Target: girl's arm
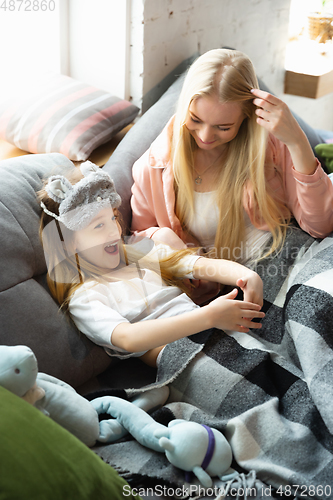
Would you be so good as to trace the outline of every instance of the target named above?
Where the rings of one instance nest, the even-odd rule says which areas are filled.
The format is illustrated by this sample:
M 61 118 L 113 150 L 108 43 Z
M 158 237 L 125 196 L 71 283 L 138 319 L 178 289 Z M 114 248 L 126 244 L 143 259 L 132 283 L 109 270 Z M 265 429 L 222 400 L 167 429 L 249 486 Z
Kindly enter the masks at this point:
M 152 349 L 208 329 L 213 327 L 226 330 L 234 330 L 247 333 L 250 328 L 260 328 L 262 324 L 250 321 L 254 318 L 264 318 L 264 313 L 260 311 L 260 306 L 252 303 L 234 300 L 237 295 L 237 289 L 224 296 L 219 297 L 206 306 L 194 310 L 174 317 L 148 320 L 135 323 L 121 323 L 116 326 L 112 334 L 112 345 L 122 348 L 130 352 L 138 352 Z
M 261 279 L 257 273 L 236 262 L 222 259 L 212 259 L 201 257 L 194 263 L 193 276 L 196 279 L 203 279 L 227 285 L 237 286 L 241 288 L 244 294 L 244 301 L 254 303 L 262 307 L 263 303 L 263 284 Z

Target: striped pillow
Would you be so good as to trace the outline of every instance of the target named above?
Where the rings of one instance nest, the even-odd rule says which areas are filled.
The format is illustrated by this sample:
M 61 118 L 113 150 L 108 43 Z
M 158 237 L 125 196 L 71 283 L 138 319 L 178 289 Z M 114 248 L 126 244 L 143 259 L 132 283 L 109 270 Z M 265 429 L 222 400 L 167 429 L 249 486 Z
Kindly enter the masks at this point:
M 119 131 L 132 122 L 139 112 L 139 108 L 127 101 L 114 96 L 106 92 L 63 75 L 48 73 L 38 77 L 38 81 L 30 81 L 28 85 L 24 82 L 21 89 L 16 87 L 15 96 L 11 99 L 6 98 L 6 102 L 0 102 L 0 137 L 19 148 L 32 153 L 45 153 L 58 152 L 63 154 L 72 160 L 81 161 L 86 160 L 94 149 L 108 141 Z

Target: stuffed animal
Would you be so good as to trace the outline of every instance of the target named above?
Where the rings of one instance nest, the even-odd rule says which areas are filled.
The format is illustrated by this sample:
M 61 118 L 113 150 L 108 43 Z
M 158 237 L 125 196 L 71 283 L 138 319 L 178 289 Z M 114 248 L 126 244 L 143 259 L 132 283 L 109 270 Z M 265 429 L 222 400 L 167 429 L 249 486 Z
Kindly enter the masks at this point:
M 217 476 L 226 481 L 238 474 L 229 469 L 232 461 L 232 454 L 230 446 L 225 437 L 218 431 L 194 422 L 179 420 L 171 421 L 168 427 L 156 422 L 146 411 L 164 404 L 170 392 L 167 387 L 153 389 L 141 394 L 131 402 L 112 396 L 106 396 L 89 401 L 80 395 L 69 385 L 52 376 L 38 372 L 37 360 L 31 349 L 25 346 L 0 346 L 0 385 L 32 404 L 73 434 L 88 446 L 93 446 L 97 440 L 106 443 L 117 441 L 129 432 L 140 444 L 159 452 L 165 453 L 171 464 L 185 471 L 192 471 L 203 485 L 209 488 L 212 484 L 211 476 Z M 107 413 L 114 418 L 99 422 L 100 413 Z
M 106 413 L 111 415 L 142 445 L 159 452 L 165 452 L 167 459 L 176 467 L 188 472 L 193 472 L 204 487 L 212 487 L 212 477 L 216 476 L 224 481 L 228 481 L 239 474 L 231 469 L 232 455 L 231 447 L 222 433 L 205 425 L 178 419 L 171 421 L 167 427 L 157 422 L 148 414 L 128 401 L 110 396 L 95 399 L 91 402 L 98 413 Z M 100 432 L 99 441 L 112 442 L 112 433 L 109 428 L 110 420 L 105 420 L 100 423 Z

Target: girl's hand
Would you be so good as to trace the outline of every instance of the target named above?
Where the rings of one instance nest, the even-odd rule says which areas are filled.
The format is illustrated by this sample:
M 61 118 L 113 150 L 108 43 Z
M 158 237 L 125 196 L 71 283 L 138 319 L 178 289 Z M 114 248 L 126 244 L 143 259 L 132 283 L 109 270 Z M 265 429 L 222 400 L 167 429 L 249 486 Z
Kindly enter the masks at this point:
M 263 127 L 269 132 L 273 134 L 275 137 L 288 146 L 295 145 L 302 141 L 304 134 L 297 121 L 292 114 L 289 108 L 285 103 L 275 96 L 259 89 L 252 89 L 252 94 L 257 97 L 252 101 L 257 107 L 256 111 L 257 117 L 257 123 Z
M 256 322 L 250 321 L 254 318 L 262 318 L 266 315 L 260 311 L 260 306 L 253 303 L 235 300 L 238 291 L 236 289 L 223 296 L 217 298 L 209 304 L 204 307 L 208 314 L 213 326 L 222 330 L 229 330 L 247 333 L 250 328 L 257 329 L 261 328 L 261 324 Z
M 256 272 L 250 271 L 247 275 L 241 278 L 236 281 L 236 285 L 241 289 L 244 295 L 244 301 L 253 303 L 258 304 L 261 308 L 263 305 L 263 283 L 260 277 Z

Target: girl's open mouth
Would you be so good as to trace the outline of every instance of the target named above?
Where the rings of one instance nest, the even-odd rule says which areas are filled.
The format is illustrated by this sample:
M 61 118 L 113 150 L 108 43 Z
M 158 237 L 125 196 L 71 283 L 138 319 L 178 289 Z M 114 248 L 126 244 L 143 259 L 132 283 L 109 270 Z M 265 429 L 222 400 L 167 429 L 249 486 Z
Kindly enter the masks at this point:
M 118 243 L 119 242 L 114 242 L 116 243 L 109 244 L 103 249 L 109 254 L 117 254 L 119 250 Z

